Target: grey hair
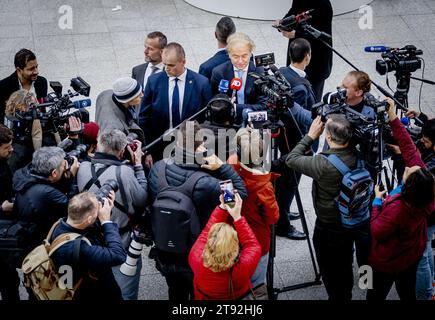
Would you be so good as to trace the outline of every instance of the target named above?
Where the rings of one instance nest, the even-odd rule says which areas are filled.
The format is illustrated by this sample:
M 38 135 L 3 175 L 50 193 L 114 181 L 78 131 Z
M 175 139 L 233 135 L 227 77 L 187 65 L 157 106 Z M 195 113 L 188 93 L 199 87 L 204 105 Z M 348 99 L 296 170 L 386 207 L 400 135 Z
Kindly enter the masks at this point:
M 32 171 L 37 174 L 45 177 L 49 177 L 51 175 L 52 171 L 56 169 L 59 170 L 64 161 L 65 153 L 61 148 L 57 147 L 42 147 L 33 153 L 32 166 Z
M 97 150 L 100 152 L 118 156 L 119 152 L 123 150 L 128 144 L 127 137 L 123 132 L 117 129 L 106 129 L 99 135 L 98 139 Z
M 328 120 L 325 127 L 326 132 L 330 134 L 332 141 L 340 145 L 344 145 L 349 142 L 352 137 L 352 128 L 350 122 L 346 118 L 345 114 L 334 114 L 329 116 Z

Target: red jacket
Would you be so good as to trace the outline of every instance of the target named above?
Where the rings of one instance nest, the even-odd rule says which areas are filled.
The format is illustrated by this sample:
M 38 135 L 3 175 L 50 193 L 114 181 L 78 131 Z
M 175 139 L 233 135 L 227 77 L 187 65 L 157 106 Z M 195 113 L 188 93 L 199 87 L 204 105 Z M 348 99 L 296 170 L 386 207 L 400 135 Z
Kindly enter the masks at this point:
M 229 285 L 230 270 L 219 272 L 214 272 L 203 265 L 203 252 L 211 226 L 216 223 L 228 221 L 230 216 L 227 211 L 217 207 L 213 212 L 206 226 L 191 249 L 189 256 L 189 263 L 194 274 L 194 282 L 193 280 L 195 300 L 228 300 L 242 297 L 249 292 L 251 283 L 250 280 L 255 271 L 261 257 L 261 249 L 259 244 L 244 217 L 242 217 L 233 223 L 234 227 L 237 232 L 241 249 L 238 260 L 232 268 L 232 273 L 233 293 L 230 292 Z
M 248 198 L 243 201 L 242 214 L 246 219 L 260 244 L 262 250 L 261 254 L 262 256 L 268 253 L 270 248 L 270 226 L 278 222 L 279 216 L 279 208 L 275 196 L 275 191 L 271 181 L 277 177 L 278 175 L 270 173 L 264 174 L 257 174 L 241 166 L 239 161 L 237 164 L 232 164 L 233 168 L 244 181 L 248 194 Z
M 374 205 L 371 214 L 371 250 L 369 258 L 370 265 L 379 271 L 387 273 L 396 273 L 404 271 L 413 264 L 418 262 L 422 255 L 426 246 L 427 236 L 427 216 L 435 209 L 434 202 L 422 208 L 414 208 L 402 198 L 400 193 L 391 196 L 387 196 L 382 205 Z M 390 124 L 403 156 L 406 166 L 411 167 L 417 165 L 421 167 L 425 167 L 419 152 L 406 130 L 398 119 L 394 119 Z

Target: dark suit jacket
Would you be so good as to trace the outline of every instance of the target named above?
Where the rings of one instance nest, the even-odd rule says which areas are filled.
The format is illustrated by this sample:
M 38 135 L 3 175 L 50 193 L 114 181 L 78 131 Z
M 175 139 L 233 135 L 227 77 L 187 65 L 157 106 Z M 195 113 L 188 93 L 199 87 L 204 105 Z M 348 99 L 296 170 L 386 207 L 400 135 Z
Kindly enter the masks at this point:
M 142 87 L 143 91 L 144 89 L 144 77 L 148 64 L 148 62 L 141 64 L 134 67 L 133 66 L 132 73 L 132 78 L 138 81 L 138 82 Z
M 312 49 L 312 58 L 310 63 L 306 70 L 308 80 L 312 83 L 327 79 L 331 73 L 332 65 L 332 51 L 324 45 L 321 41 L 314 38 L 309 34 L 296 30 L 296 38 L 305 38 L 310 42 Z M 292 7 L 284 18 L 292 15 L 296 15 L 307 10 L 312 9 L 316 10 L 312 13 L 312 19 L 307 22 L 317 29 L 332 35 L 332 27 L 333 9 L 330 0 L 293 0 Z M 290 64 L 289 50 L 287 53 L 287 66 L 291 65 Z M 332 40 L 328 43 L 332 46 Z M 289 46 L 292 40 L 290 39 Z
M 9 98 L 11 94 L 20 89 L 18 77 L 17 72 L 13 72 L 9 77 L 5 78 L 0 81 L 0 120 L 2 124 L 4 122 L 4 118 L 6 103 Z M 38 100 L 47 96 L 48 87 L 46 78 L 39 75 L 34 83 L 35 90 Z
M 242 111 L 246 108 L 250 108 L 255 111 L 264 110 L 265 106 L 266 97 L 261 94 L 254 84 L 255 78 L 249 75 L 250 72 L 263 73 L 263 68 L 259 67 L 257 68 L 251 60 L 248 69 L 248 73 L 244 90 L 245 98 L 245 104 L 238 104 L 236 99 L 237 109 L 237 117 L 236 122 L 240 123 L 242 118 Z M 230 81 L 235 77 L 234 72 L 234 68 L 230 60 L 227 62 L 222 64 L 215 68 L 212 73 L 211 83 L 211 87 L 213 95 L 219 93 L 218 87 L 221 80 L 224 79 Z M 231 97 L 232 93 L 232 90 L 228 90 L 227 95 Z
M 161 136 L 169 127 L 169 79 L 166 72 L 160 72 L 149 77 L 141 103 L 140 108 L 139 124 L 144 131 L 147 143 L 150 143 Z M 192 71 L 187 69 L 186 81 L 183 102 L 181 121 L 187 119 L 206 106 L 211 97 L 210 85 L 207 78 Z M 155 151 L 152 155 L 155 156 Z
M 212 76 L 212 72 L 214 68 L 230 60 L 227 50 L 220 50 L 212 57 L 200 65 L 199 72 L 199 74 L 203 75 L 209 79 L 210 80 Z
M 293 97 L 294 101 L 307 110 L 311 111 L 311 108 L 316 102 L 315 96 L 310 83 L 307 79 L 303 78 L 290 67 L 280 68 L 281 74 L 288 80 L 292 87 Z

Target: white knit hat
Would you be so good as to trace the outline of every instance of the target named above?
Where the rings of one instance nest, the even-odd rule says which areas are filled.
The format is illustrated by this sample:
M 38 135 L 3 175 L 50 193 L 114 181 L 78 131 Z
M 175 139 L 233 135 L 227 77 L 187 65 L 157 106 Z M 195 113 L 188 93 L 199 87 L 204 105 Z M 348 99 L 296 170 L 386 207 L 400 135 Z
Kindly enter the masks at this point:
M 134 99 L 142 92 L 142 88 L 140 84 L 134 79 L 133 78 L 125 77 L 126 78 L 121 78 L 116 80 L 113 85 L 113 92 L 116 99 L 121 103 L 126 103 Z

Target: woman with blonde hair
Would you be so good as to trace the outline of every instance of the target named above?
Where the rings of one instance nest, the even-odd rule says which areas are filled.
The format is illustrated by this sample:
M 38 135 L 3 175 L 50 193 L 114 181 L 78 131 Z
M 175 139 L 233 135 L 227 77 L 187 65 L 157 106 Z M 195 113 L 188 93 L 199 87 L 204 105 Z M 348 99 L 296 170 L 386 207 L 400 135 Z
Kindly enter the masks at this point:
M 23 167 L 31 162 L 33 152 L 41 148 L 43 136 L 40 119 L 32 119 L 31 114 L 25 117 L 21 117 L 18 115 L 23 115 L 28 112 L 31 104 L 34 103 L 38 103 L 35 95 L 24 88 L 12 93 L 6 103 L 5 116 L 5 125 L 14 131 L 14 140 L 13 147 L 14 151 L 9 161 L 10 168 L 13 172 Z
M 221 194 L 220 199 L 221 204 L 214 210 L 206 226 L 193 246 L 189 255 L 189 263 L 194 274 L 194 292 L 196 300 L 230 300 L 242 298 L 250 292 L 251 285 L 250 280 L 256 268 L 261 256 L 261 248 L 245 218 L 241 216 L 242 199 L 239 194 L 235 191 L 235 206 L 226 205 Z

